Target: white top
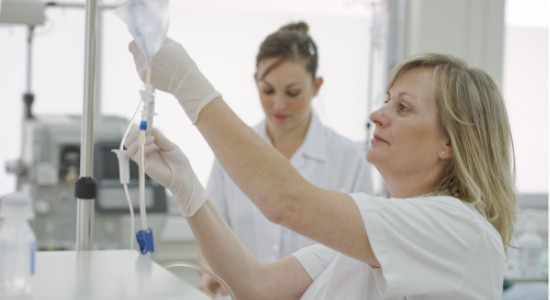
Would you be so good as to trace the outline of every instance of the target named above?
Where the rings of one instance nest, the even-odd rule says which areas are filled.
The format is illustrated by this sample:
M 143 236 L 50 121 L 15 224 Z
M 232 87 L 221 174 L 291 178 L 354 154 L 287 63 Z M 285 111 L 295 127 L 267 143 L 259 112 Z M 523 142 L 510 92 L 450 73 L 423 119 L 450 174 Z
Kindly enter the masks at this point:
M 502 299 L 503 281 L 505 265 L 505 255 L 500 235 L 476 210 L 467 206 L 456 198 L 445 196 L 432 196 L 420 198 L 401 199 L 376 197 L 363 194 L 351 194 L 361 213 L 370 243 L 382 267 L 373 269 L 366 264 L 319 244 L 300 250 L 294 254 L 314 281 L 301 299 L 413 299 L 418 300 L 453 299 Z
M 370 171 L 370 167 L 365 158 L 365 151 L 362 146 L 347 139 L 321 124 L 313 112 L 311 120 L 304 142 L 289 161 L 294 167 L 306 180 L 319 187 L 326 189 L 347 192 L 372 192 L 372 185 Z M 223 169 L 216 159 L 207 186 L 207 191 L 213 203 L 241 241 L 254 253 L 260 262 L 267 263 L 289 255 L 301 248 L 314 244 L 314 241 L 279 225 L 270 222 L 251 201 L 246 197 Z M 262 138 L 270 143 L 264 120 L 253 128 Z

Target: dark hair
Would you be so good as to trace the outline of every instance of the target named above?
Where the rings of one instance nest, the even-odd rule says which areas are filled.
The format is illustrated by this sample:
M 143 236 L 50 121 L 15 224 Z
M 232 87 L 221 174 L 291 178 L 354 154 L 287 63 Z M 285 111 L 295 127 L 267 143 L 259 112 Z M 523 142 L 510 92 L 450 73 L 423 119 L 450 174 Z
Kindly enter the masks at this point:
M 304 61 L 306 66 L 306 70 L 311 74 L 312 78 L 315 78 L 318 65 L 318 54 L 316 45 L 308 33 L 309 27 L 304 21 L 294 23 L 290 23 L 281 27 L 279 30 L 267 36 L 260 46 L 256 59 L 256 68 L 262 60 L 268 58 L 280 58 L 277 62 L 271 65 L 261 76 L 261 78 L 265 77 L 270 71 L 282 63 L 288 60 Z

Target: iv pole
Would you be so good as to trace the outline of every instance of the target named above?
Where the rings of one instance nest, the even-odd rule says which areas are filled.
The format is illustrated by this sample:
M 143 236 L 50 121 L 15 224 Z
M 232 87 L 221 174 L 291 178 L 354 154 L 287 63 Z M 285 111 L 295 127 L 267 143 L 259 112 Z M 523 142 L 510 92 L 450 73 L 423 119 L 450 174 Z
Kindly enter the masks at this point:
M 93 137 L 94 103 L 94 92 L 96 41 L 96 24 L 97 0 L 87 0 L 85 8 L 86 14 L 85 41 L 85 63 L 84 86 L 84 94 L 81 137 L 81 146 L 80 177 L 75 183 L 75 187 L 74 194 L 77 199 L 77 214 L 76 251 L 87 251 L 92 250 L 93 238 L 94 205 L 97 194 L 97 183 L 93 177 Z
M 85 65 L 83 110 L 81 132 L 80 178 L 75 182 L 74 195 L 77 200 L 76 250 L 92 250 L 94 210 L 97 193 L 97 183 L 93 177 L 93 132 L 94 110 L 94 93 L 96 89 L 95 76 L 97 40 L 96 28 L 97 0 L 87 0 L 84 6 L 86 14 L 85 35 Z M 4 4 L 0 19 L 0 23 L 17 24 L 25 24 L 29 25 L 27 57 L 28 62 L 27 69 L 27 90 L 24 96 L 26 107 L 26 118 L 33 118 L 31 107 L 34 97 L 30 90 L 31 84 L 31 78 L 30 73 L 32 61 L 32 51 L 31 46 L 34 26 L 44 24 L 44 6 L 73 7 L 82 7 L 82 4 L 69 2 L 11 1 Z M 18 190 L 20 184 L 19 179 L 21 175 L 21 166 L 17 164 L 8 168 L 9 171 L 18 175 Z M 117 6 L 101 5 L 100 8 L 113 8 Z M 11 13 L 5 13 L 11 9 Z
M 95 199 L 97 196 L 97 183 L 93 177 L 93 132 L 94 110 L 99 110 L 98 104 L 94 102 L 97 85 L 96 80 L 96 57 L 98 46 L 97 22 L 96 17 L 98 7 L 97 0 L 87 0 L 84 5 L 78 3 L 64 2 L 50 2 L 46 3 L 47 6 L 58 7 L 67 7 L 71 8 L 84 6 L 86 14 L 85 25 L 85 57 L 84 80 L 83 110 L 81 128 L 80 171 L 80 178 L 75 182 L 74 189 L 74 195 L 77 200 L 77 208 L 76 215 L 77 219 L 76 234 L 76 250 L 81 251 L 92 250 L 93 242 L 93 227 L 95 204 Z M 99 8 L 112 8 L 117 7 L 110 5 L 100 5 Z

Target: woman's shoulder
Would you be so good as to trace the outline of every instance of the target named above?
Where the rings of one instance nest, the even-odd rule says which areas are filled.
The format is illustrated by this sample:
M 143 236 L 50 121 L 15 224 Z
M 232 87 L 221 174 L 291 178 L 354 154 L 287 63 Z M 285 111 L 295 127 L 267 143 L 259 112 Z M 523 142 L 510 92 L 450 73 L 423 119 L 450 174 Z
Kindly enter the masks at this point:
M 390 214 L 426 216 L 424 215 L 438 216 L 442 219 L 468 223 L 478 228 L 487 227 L 494 229 L 486 219 L 474 208 L 458 198 L 447 195 L 426 195 L 408 198 L 389 198 L 381 196 L 375 196 L 362 193 L 352 193 L 350 195 L 354 200 L 360 211 L 364 212 L 373 210 L 391 212 Z
M 431 220 L 438 224 L 439 229 L 446 228 L 450 231 L 454 231 L 458 228 L 463 228 L 460 230 L 466 234 L 474 232 L 494 240 L 497 247 L 501 247 L 499 234 L 489 222 L 475 209 L 466 203 L 455 197 L 444 195 L 430 195 L 407 198 L 390 198 L 377 196 L 373 196 L 363 193 L 352 193 L 351 196 L 362 214 L 370 214 L 375 211 L 377 215 L 393 216 L 384 218 L 384 220 L 406 220 L 412 224 L 419 224 L 426 223 L 429 228 Z

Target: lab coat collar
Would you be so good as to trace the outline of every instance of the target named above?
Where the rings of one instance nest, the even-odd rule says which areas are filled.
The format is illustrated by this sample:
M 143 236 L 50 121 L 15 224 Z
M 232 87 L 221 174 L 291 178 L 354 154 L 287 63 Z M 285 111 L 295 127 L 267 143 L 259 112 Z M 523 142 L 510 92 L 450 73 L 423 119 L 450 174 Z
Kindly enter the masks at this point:
M 312 111 L 312 115 L 309 127 L 304 142 L 295 154 L 301 154 L 308 157 L 316 159 L 320 161 L 325 161 L 327 155 L 325 146 L 326 142 L 325 131 L 323 130 L 324 126 L 320 121 L 316 113 Z

